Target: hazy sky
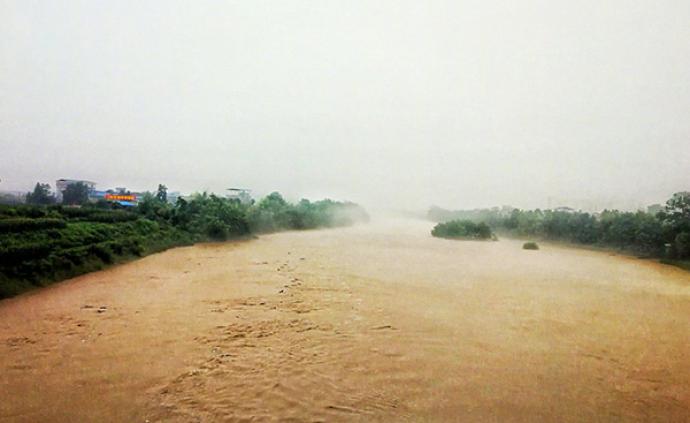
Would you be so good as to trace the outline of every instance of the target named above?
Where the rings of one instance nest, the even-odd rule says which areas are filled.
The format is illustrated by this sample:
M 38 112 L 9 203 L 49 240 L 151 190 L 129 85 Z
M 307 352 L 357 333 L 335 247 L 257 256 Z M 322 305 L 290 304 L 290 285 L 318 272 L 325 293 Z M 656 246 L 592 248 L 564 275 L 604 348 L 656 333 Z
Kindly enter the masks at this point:
M 29 189 L 35 182 L 67 177 L 95 180 L 102 189 L 118 186 L 153 190 L 159 182 L 184 192 L 240 186 L 254 189 L 261 194 L 277 189 L 291 198 L 326 196 L 397 208 L 468 207 L 507 204 L 529 207 L 590 199 L 599 206 L 645 204 L 666 199 L 674 191 L 690 189 L 690 0 L 504 1 L 321 1 L 140 1 L 0 1 L 0 190 Z

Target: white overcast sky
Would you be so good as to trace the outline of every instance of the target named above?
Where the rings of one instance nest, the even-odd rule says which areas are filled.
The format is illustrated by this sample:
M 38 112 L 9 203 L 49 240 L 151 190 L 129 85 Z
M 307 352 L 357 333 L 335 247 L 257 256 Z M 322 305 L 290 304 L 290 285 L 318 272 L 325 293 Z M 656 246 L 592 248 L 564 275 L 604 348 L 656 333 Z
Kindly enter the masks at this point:
M 547 206 L 548 201 L 579 203 L 589 199 L 599 206 L 626 206 L 663 201 L 674 191 L 690 189 L 690 0 L 479 1 L 261 0 L 229 1 L 0 1 L 0 190 L 29 189 L 37 181 L 51 182 L 60 177 L 92 179 L 103 189 L 122 185 L 134 190 L 154 189 L 160 182 L 183 192 L 202 190 L 220 191 L 229 186 L 249 187 L 261 194 L 277 189 L 290 198 L 326 196 L 393 208 L 424 208 L 432 204 L 455 208 L 509 204 L 524 207 Z

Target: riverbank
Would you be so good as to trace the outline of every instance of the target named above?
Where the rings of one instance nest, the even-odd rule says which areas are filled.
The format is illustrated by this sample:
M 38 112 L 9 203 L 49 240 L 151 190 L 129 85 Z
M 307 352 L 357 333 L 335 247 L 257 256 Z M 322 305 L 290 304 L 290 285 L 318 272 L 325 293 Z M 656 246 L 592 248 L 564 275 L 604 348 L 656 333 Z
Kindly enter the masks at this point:
M 134 209 L 115 209 L 109 203 L 87 204 L 79 207 L 22 205 L 0 205 L 0 299 L 13 296 L 32 289 L 141 257 L 170 248 L 202 242 L 249 238 L 262 233 L 346 226 L 368 220 L 368 216 L 363 208 L 353 203 L 328 200 L 313 202 L 304 199 L 295 205 L 285 201 L 279 193 L 271 193 L 257 203 L 243 203 L 230 199 L 204 193 L 178 200 L 174 205 L 148 193 Z

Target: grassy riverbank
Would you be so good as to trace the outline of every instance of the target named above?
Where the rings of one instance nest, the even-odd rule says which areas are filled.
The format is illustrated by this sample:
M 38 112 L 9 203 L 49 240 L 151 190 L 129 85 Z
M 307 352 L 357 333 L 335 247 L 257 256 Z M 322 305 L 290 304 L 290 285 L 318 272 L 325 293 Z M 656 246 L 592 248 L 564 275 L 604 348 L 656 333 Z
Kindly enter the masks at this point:
M 248 205 L 212 195 L 200 194 L 172 205 L 152 195 L 145 198 L 138 207 L 129 210 L 113 209 L 108 204 L 88 205 L 76 208 L 59 206 L 0 206 L 0 298 L 9 297 L 31 289 L 173 247 L 207 241 L 218 241 L 248 237 L 255 234 L 297 229 L 344 226 L 367 219 L 366 211 L 354 204 L 326 200 L 315 202 L 303 200 L 296 204 L 287 203 L 278 193 L 273 193 L 255 204 Z

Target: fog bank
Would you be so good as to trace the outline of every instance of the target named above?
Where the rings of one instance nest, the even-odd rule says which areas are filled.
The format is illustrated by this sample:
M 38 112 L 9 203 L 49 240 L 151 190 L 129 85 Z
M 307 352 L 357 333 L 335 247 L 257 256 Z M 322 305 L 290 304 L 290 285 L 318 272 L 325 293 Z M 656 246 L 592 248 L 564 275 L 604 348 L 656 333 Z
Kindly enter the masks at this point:
M 251 188 L 258 196 L 277 189 L 290 198 L 339 198 L 360 202 L 373 208 L 420 209 L 435 204 L 450 208 L 467 208 L 509 204 L 520 207 L 635 207 L 665 200 L 672 192 L 690 188 L 690 119 L 690 3 L 683 1 L 430 1 L 294 1 L 211 2 L 139 1 L 103 2 L 73 1 L 60 2 L 0 1 L 0 190 L 29 189 L 36 181 L 51 182 L 61 177 L 95 180 L 102 188 L 126 186 L 132 189 L 154 189 L 160 182 L 177 191 L 222 190 L 231 186 Z

